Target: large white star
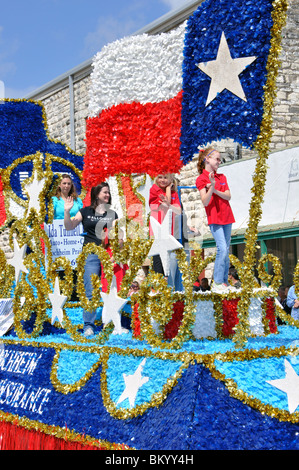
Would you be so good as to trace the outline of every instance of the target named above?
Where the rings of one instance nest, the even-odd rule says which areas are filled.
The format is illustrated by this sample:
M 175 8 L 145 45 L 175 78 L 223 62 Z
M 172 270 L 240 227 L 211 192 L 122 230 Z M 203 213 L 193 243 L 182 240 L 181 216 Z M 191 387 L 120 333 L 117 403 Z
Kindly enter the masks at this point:
M 286 372 L 285 378 L 268 381 L 265 381 L 268 383 L 282 391 L 286 393 L 288 398 L 288 402 L 289 412 L 294 413 L 299 404 L 299 377 L 295 371 L 290 363 L 285 359 L 284 363 L 285 367 L 285 374 Z
M 134 374 L 130 375 L 123 374 L 125 384 L 125 388 L 123 392 L 116 403 L 119 404 L 128 398 L 129 400 L 130 408 L 134 407 L 137 394 L 139 390 L 149 379 L 149 377 L 142 377 L 142 371 L 146 361 L 146 358 L 144 358 L 136 370 Z
M 176 240 L 170 233 L 172 220 L 172 211 L 168 210 L 161 225 L 157 220 L 150 216 L 150 221 L 154 236 L 154 241 L 147 256 L 161 255 L 160 256 L 165 276 L 169 276 L 169 253 L 174 250 L 179 249 L 183 247 L 181 243 Z
M 27 245 L 25 244 L 20 248 L 17 241 L 15 237 L 14 236 L 13 242 L 14 246 L 14 250 L 13 257 L 7 261 L 9 265 L 10 265 L 14 266 L 15 270 L 15 280 L 16 284 L 18 283 L 21 271 L 25 273 L 28 273 L 28 269 L 26 267 L 23 262 L 23 260 L 26 254 Z
M 53 325 L 57 317 L 58 321 L 59 320 L 60 324 L 62 324 L 63 314 L 63 307 L 65 303 L 67 300 L 67 296 L 62 295 L 60 294 L 59 281 L 58 277 L 56 277 L 55 280 L 54 291 L 52 294 L 48 294 L 52 307 L 52 315 L 51 324 Z
M 252 56 L 233 59 L 231 56 L 230 52 L 224 32 L 222 34 L 218 50 L 216 59 L 208 62 L 203 62 L 196 65 L 203 72 L 211 78 L 211 82 L 209 92 L 206 103 L 206 107 L 212 100 L 216 99 L 217 94 L 226 89 L 240 98 L 245 101 L 247 101 L 246 97 L 239 78 L 239 74 L 256 59 L 256 56 Z
M 124 299 L 118 296 L 117 293 L 116 279 L 114 275 L 111 284 L 109 293 L 101 292 L 101 296 L 104 303 L 102 311 L 102 321 L 104 326 L 108 324 L 111 320 L 114 325 L 114 329 L 113 334 L 121 334 L 128 331 L 121 327 L 121 316 L 120 312 L 123 306 L 127 303 L 128 299 Z
M 28 215 L 32 207 L 35 211 L 36 210 L 38 214 L 40 210 L 40 203 L 39 196 L 41 192 L 43 189 L 45 183 L 45 179 L 38 180 L 38 178 L 35 171 L 34 175 L 33 180 L 29 183 L 25 185 L 24 186 L 25 191 L 27 192 L 29 197 L 28 208 Z

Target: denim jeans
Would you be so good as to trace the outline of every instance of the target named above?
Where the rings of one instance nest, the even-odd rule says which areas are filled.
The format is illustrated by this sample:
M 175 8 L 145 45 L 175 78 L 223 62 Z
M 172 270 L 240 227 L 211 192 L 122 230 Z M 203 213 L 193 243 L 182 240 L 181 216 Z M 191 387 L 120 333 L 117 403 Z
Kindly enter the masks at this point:
M 169 253 L 169 273 L 167 277 L 167 281 L 169 286 L 174 288 L 175 291 L 180 291 L 183 289 L 181 275 L 180 271 L 178 267 L 178 264 L 175 252 L 174 251 Z M 154 272 L 159 273 L 165 275 L 160 255 L 153 255 L 153 268 Z
M 96 254 L 89 254 L 86 260 L 85 266 L 84 277 L 83 275 L 85 289 L 87 298 L 91 301 L 92 296 L 92 292 L 93 288 L 91 280 L 91 275 L 94 274 L 101 276 L 101 262 Z M 91 326 L 94 330 L 94 325 L 96 317 L 96 310 L 91 312 L 84 310 L 83 312 L 84 330 L 87 326 Z
M 228 283 L 228 274 L 230 262 L 229 259 L 229 252 L 230 242 L 231 236 L 232 224 L 222 225 L 215 224 L 211 224 L 209 227 L 216 243 L 216 257 L 214 267 L 214 282 L 218 284 Z

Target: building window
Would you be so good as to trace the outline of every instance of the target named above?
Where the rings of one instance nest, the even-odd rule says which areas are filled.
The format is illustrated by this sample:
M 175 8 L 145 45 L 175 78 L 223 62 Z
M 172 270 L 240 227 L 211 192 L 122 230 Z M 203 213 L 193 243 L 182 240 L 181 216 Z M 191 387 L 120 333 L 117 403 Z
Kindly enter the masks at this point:
M 289 286 L 293 284 L 293 277 L 299 254 L 299 237 L 291 237 L 287 238 L 276 238 L 265 240 L 258 240 L 258 248 L 256 252 L 256 257 L 257 263 L 261 256 L 265 254 L 265 253 L 272 254 L 280 260 L 282 265 L 282 277 L 281 284 L 284 285 Z M 232 245 L 232 253 L 242 262 L 244 257 L 245 243 Z M 272 265 L 270 262 L 268 265 L 268 270 L 269 274 L 273 274 Z M 257 277 L 257 272 L 254 273 Z

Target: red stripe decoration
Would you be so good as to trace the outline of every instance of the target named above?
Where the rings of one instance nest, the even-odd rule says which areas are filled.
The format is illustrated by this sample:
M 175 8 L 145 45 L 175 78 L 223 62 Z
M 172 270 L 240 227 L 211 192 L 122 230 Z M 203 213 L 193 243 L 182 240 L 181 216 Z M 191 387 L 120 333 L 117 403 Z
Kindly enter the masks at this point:
M 134 219 L 135 221 L 141 225 L 143 225 L 142 201 L 137 197 L 132 188 L 131 180 L 130 176 L 121 176 L 122 189 L 125 197 L 125 201 L 127 213 L 127 215 L 130 219 Z
M 119 104 L 101 112 L 99 116 L 87 119 L 85 164 L 83 172 L 83 184 L 87 187 L 95 186 L 108 177 L 121 173 L 128 174 L 141 174 L 145 173 L 151 176 L 166 172 L 178 172 L 182 166 L 182 162 L 180 158 L 180 143 L 181 121 L 182 91 L 176 96 L 166 101 L 142 104 L 136 102 L 128 104 Z
M 8 422 L 0 422 L 0 450 L 105 450 L 107 449 L 78 442 L 70 441 L 66 439 L 63 439 L 34 430 L 30 430 Z

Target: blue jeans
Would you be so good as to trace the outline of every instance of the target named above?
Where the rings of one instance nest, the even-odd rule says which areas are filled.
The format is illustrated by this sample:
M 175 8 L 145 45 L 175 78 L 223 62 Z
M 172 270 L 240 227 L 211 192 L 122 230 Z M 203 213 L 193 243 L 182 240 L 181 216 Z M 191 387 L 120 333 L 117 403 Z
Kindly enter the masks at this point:
M 93 288 L 91 280 L 91 275 L 94 274 L 101 276 L 101 262 L 96 254 L 89 254 L 86 260 L 85 267 L 84 276 L 83 276 L 86 295 L 90 301 L 92 297 L 92 292 Z M 83 312 L 84 330 L 87 326 L 91 326 L 94 330 L 94 325 L 96 317 L 96 310 L 91 312 L 84 310 Z
M 178 267 L 178 264 L 175 252 L 170 252 L 169 261 L 169 274 L 167 277 L 168 286 L 173 287 L 175 291 L 181 291 L 183 288 L 182 284 L 181 273 Z M 165 276 L 163 267 L 160 255 L 153 255 L 153 269 L 155 272 L 163 274 Z
M 175 291 L 183 291 L 182 276 L 181 272 L 178 266 L 178 263 L 176 255 L 174 251 L 170 253 L 170 273 L 168 277 L 168 285 L 174 288 Z M 189 256 L 187 252 L 187 259 L 189 262 Z
M 228 283 L 228 274 L 230 262 L 229 259 L 229 252 L 230 242 L 231 236 L 232 224 L 225 225 L 211 224 L 209 227 L 216 243 L 216 257 L 214 267 L 214 282 L 218 284 Z

